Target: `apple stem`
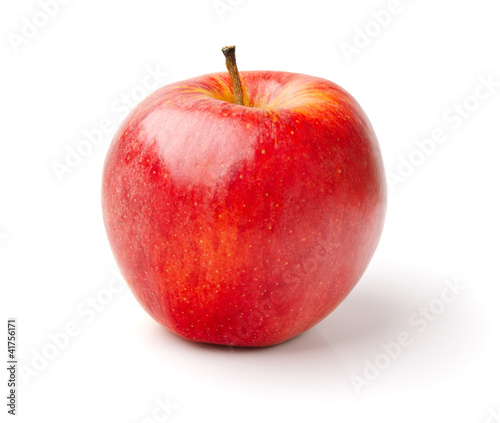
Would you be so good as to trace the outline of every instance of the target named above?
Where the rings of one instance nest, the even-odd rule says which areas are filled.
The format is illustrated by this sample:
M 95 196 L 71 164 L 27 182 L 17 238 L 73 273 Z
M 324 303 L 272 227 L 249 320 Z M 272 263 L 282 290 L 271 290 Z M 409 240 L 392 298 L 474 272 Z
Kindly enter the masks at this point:
M 244 105 L 243 97 L 243 93 L 239 74 L 236 62 L 235 49 L 235 45 L 231 46 L 226 46 L 221 49 L 226 59 L 226 66 L 230 75 L 234 93 L 236 104 L 240 105 Z

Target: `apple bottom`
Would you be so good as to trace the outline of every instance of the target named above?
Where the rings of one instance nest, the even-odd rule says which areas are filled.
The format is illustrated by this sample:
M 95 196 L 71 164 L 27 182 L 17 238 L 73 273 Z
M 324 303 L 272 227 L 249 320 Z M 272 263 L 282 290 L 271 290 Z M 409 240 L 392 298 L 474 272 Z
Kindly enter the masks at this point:
M 347 210 L 343 210 L 343 220 L 332 218 L 332 214 L 321 224 L 316 220 L 303 219 L 292 231 L 286 226 L 263 239 L 263 229 L 245 230 L 231 246 L 209 233 L 218 232 L 216 228 L 208 229 L 209 223 L 191 222 L 191 227 L 199 227 L 199 233 L 183 236 L 182 230 L 167 239 L 174 239 L 168 247 L 162 245 L 164 239 L 158 231 L 157 239 L 149 238 L 159 251 L 153 264 L 151 255 L 142 255 L 139 247 L 136 252 L 136 264 L 125 258 L 117 260 L 135 296 L 149 314 L 158 322 L 180 336 L 191 341 L 224 345 L 262 347 L 280 343 L 297 335 L 312 327 L 335 309 L 354 287 L 368 265 L 379 234 L 366 228 L 376 228 L 376 225 L 358 225 L 361 210 L 350 210 L 356 218 L 346 219 Z M 365 212 L 361 221 L 381 219 L 377 214 Z M 139 274 L 133 270 L 139 267 L 150 269 Z M 191 241 L 197 239 L 199 246 Z

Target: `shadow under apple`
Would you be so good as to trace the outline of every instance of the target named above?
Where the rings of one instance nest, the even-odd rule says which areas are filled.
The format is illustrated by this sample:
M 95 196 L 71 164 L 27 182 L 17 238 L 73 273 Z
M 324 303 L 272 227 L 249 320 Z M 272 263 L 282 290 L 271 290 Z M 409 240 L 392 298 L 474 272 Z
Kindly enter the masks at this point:
M 355 392 L 351 380 L 352 375 L 363 376 L 366 360 L 373 360 L 384 351 L 380 345 L 397 341 L 399 334 L 405 330 L 412 338 L 412 344 L 401 348 L 400 352 L 370 385 L 384 391 L 395 391 L 435 382 L 436 376 L 454 375 L 458 364 L 475 357 L 484 338 L 484 318 L 472 292 L 465 292 L 441 314 L 428 324 L 425 331 L 419 331 L 423 326 L 413 326 L 411 317 L 441 295 L 446 277 L 409 264 L 396 266 L 391 262 L 390 266 L 378 265 L 371 266 L 358 285 L 335 311 L 312 329 L 284 343 L 264 348 L 243 348 L 194 343 L 183 339 L 158 326 L 150 332 L 149 342 L 153 344 L 156 353 L 167 355 L 192 376 L 217 389 L 240 393 L 252 397 L 264 398 L 277 392 L 289 397 L 336 395 L 352 397 Z M 468 309 L 467 317 L 461 312 Z

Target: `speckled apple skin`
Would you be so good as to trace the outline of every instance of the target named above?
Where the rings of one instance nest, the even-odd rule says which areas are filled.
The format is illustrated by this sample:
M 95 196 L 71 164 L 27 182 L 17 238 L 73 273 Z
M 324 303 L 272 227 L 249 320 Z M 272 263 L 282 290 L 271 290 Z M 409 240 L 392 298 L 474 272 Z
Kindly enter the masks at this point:
M 312 327 L 332 312 L 354 287 L 366 269 L 381 236 L 386 207 L 386 183 L 377 139 L 367 117 L 353 97 L 337 85 L 327 80 L 302 74 L 268 71 L 241 72 L 246 107 L 235 104 L 228 73 L 215 73 L 171 84 L 156 91 L 136 107 L 124 121 L 112 141 L 104 166 L 102 196 L 104 221 L 111 248 L 122 273 L 138 301 L 153 318 L 176 334 L 193 341 L 236 346 L 268 346 L 285 341 Z

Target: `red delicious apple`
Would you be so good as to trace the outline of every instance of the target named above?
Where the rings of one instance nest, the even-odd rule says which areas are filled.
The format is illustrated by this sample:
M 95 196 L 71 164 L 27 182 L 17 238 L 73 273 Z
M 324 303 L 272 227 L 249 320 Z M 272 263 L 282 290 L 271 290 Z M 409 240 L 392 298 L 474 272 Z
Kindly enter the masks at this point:
M 380 239 L 386 208 L 386 184 L 379 146 L 371 125 L 358 103 L 343 89 L 328 80 L 296 73 L 269 71 L 249 71 L 240 73 L 243 105 L 237 104 L 229 73 L 214 73 L 167 85 L 150 95 L 131 112 L 114 137 L 106 159 L 103 176 L 102 199 L 105 226 L 114 255 L 123 275 L 139 302 L 154 319 L 180 336 L 193 341 L 238 346 L 268 346 L 282 342 L 310 328 L 328 315 L 351 291 L 366 269 Z

